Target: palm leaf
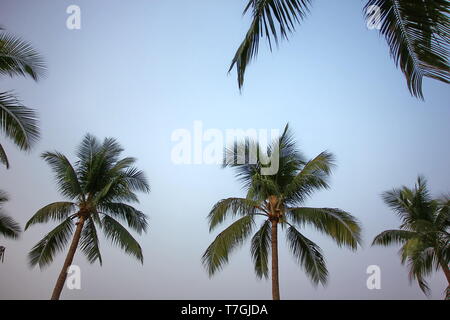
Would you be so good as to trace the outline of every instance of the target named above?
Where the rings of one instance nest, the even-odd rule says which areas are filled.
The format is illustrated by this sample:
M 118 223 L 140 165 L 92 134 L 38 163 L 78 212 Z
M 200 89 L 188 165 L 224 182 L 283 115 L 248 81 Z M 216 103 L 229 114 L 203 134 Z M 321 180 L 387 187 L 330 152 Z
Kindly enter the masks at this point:
M 268 258 L 270 253 L 271 247 L 271 224 L 269 220 L 265 220 L 261 227 L 255 234 L 252 239 L 251 244 L 251 254 L 254 264 L 256 274 L 258 278 L 268 278 Z
M 302 266 L 307 274 L 315 285 L 320 284 L 325 285 L 327 281 L 328 273 L 320 247 L 297 231 L 293 226 L 289 226 L 286 234 L 290 249 L 300 266 Z
M 39 53 L 33 49 L 30 43 L 25 41 L 20 38 L 4 32 L 0 32 L 0 75 L 16 76 L 14 75 L 23 76 L 29 76 L 36 80 L 44 76 L 46 68 L 43 59 Z
M 28 255 L 29 262 L 31 266 L 39 265 L 40 269 L 48 265 L 53 261 L 54 257 L 58 252 L 62 251 L 70 240 L 73 230 L 74 225 L 71 218 L 69 217 L 51 231 L 41 240 L 34 246 Z
M 286 214 L 287 218 L 300 226 L 308 224 L 314 226 L 319 231 L 324 233 L 332 238 L 339 245 L 337 246 L 345 245 L 352 249 L 356 250 L 357 246 L 361 241 L 360 235 L 361 229 L 359 222 L 350 214 L 339 209 L 331 208 L 316 208 L 303 207 L 299 208 L 290 208 Z
M 380 11 L 381 34 L 385 37 L 390 48 L 390 52 L 396 65 L 404 73 L 409 90 L 413 96 L 423 99 L 422 82 L 424 77 L 432 78 L 450 84 L 450 68 L 448 63 L 450 36 L 450 24 L 449 20 L 450 8 L 450 3 L 446 0 L 420 1 L 382 0 L 369 0 L 365 7 L 366 11 L 371 6 L 377 6 Z
M 202 262 L 204 266 L 208 271 L 209 275 L 212 276 L 215 272 L 219 270 L 228 262 L 229 256 L 232 252 L 235 249 L 242 244 L 245 239 L 249 236 L 253 228 L 254 224 L 253 216 L 247 215 L 237 220 L 227 228 L 220 233 L 206 250 L 202 257 Z
M 2 163 L 7 167 L 5 168 L 9 169 L 9 163 L 8 158 L 5 151 L 4 150 L 4 149 L 0 143 L 0 163 Z
M 148 227 L 147 216 L 142 212 L 127 204 L 123 203 L 101 203 L 98 207 L 104 214 L 108 214 L 114 217 L 118 217 L 123 221 L 127 222 L 128 226 L 139 234 L 143 232 L 147 232 Z
M 0 235 L 4 236 L 4 237 L 12 239 L 16 239 L 18 238 L 21 231 L 20 225 L 11 217 L 3 214 L 2 214 L 0 210 Z
M 13 93 L 9 92 L 0 92 L 0 130 L 18 146 L 21 150 L 29 150 L 39 137 L 39 131 L 37 123 L 37 116 L 35 111 L 26 107 L 21 104 Z
M 243 41 L 239 47 L 231 63 L 229 70 L 230 72 L 236 65 L 237 71 L 239 88 L 241 89 L 243 85 L 245 72 L 247 67 L 253 59 L 257 56 L 259 47 L 259 41 L 261 37 L 266 37 L 272 50 L 272 39 L 278 44 L 280 38 L 287 39 L 290 32 L 294 31 L 296 24 L 303 20 L 309 11 L 310 0 L 249 0 L 244 12 L 244 14 L 251 10 L 252 16 L 252 22 L 246 35 Z
M 107 215 L 103 215 L 102 220 L 102 228 L 106 237 L 106 238 L 110 239 L 113 244 L 119 246 L 126 253 L 137 258 L 143 264 L 143 255 L 142 250 L 139 244 L 127 230 L 117 221 L 111 217 Z
M 238 215 L 242 216 L 247 215 L 255 214 L 259 207 L 259 203 L 255 201 L 249 199 L 241 198 L 228 198 L 220 201 L 216 203 L 210 212 L 208 216 L 209 224 L 210 228 L 208 229 L 211 231 L 220 224 L 228 217 L 234 217 Z
M 328 182 L 327 181 L 335 162 L 334 156 L 331 152 L 324 151 L 308 162 L 305 165 L 297 174 L 285 188 L 284 192 L 287 203 L 294 204 L 304 202 L 314 191 L 329 188 Z
M 386 230 L 381 233 L 374 238 L 372 245 L 379 245 L 386 246 L 397 243 L 399 244 L 403 244 L 408 241 L 410 240 L 418 237 L 418 234 L 415 232 L 403 230 Z
M 26 224 L 25 229 L 26 230 L 32 225 L 39 223 L 45 223 L 51 220 L 56 221 L 61 221 L 67 219 L 71 213 L 75 211 L 76 205 L 71 202 L 54 202 L 42 208 L 35 213 L 29 220 Z
M 87 258 L 90 263 L 93 263 L 98 260 L 101 266 L 102 264 L 102 259 L 99 247 L 99 241 L 97 231 L 93 219 L 89 218 L 85 223 L 83 230 L 81 234 L 80 243 L 80 248 Z

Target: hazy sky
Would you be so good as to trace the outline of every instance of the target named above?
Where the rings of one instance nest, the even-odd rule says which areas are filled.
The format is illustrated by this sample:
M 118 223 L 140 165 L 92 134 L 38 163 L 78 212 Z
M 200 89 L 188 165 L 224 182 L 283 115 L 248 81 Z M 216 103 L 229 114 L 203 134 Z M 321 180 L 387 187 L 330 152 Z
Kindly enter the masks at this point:
M 82 254 L 76 254 L 74 262 L 82 269 L 82 290 L 63 290 L 63 299 L 271 299 L 270 281 L 258 281 L 253 272 L 248 243 L 233 255 L 225 269 L 210 280 L 200 262 L 202 253 L 217 233 L 209 234 L 206 217 L 213 204 L 222 198 L 245 195 L 231 170 L 224 170 L 216 165 L 176 165 L 171 162 L 172 132 L 180 128 L 193 130 L 193 121 L 201 120 L 205 128 L 280 129 L 289 121 L 304 154 L 312 157 L 327 148 L 336 155 L 338 165 L 331 180 L 332 189 L 316 193 L 306 205 L 338 207 L 353 213 L 363 224 L 364 247 L 355 253 L 339 248 L 323 236 L 310 230 L 304 231 L 324 249 L 330 273 L 329 286 L 314 288 L 294 260 L 280 235 L 280 277 L 281 297 L 287 299 L 425 299 L 415 283 L 409 285 L 407 268 L 401 265 L 396 248 L 370 248 L 372 237 L 386 229 L 399 227 L 398 218 L 381 202 L 380 193 L 403 184 L 412 186 L 418 174 L 426 175 L 434 196 L 449 191 L 450 91 L 446 85 L 430 80 L 424 81 L 425 103 L 411 97 L 402 74 L 394 66 L 384 40 L 374 31 L 367 29 L 362 17 L 363 1 L 315 1 L 311 14 L 289 41 L 270 54 L 266 44 L 262 43 L 259 57 L 248 69 L 244 90 L 239 94 L 234 72 L 227 76 L 228 66 L 250 22 L 241 16 L 246 0 L 149 1 L 82 0 L 0 0 L 0 21 L 9 31 L 30 41 L 44 56 L 49 67 L 48 76 L 38 84 L 29 79 L 0 78 L 0 90 L 15 89 L 26 105 L 38 109 L 41 119 L 42 138 L 31 153 L 22 153 L 2 137 L 1 141 L 10 156 L 11 169 L 0 168 L 0 188 L 7 191 L 12 198 L 5 209 L 23 225 L 42 206 L 60 199 L 51 170 L 38 156 L 42 151 L 57 150 L 74 159 L 74 150 L 87 131 L 100 138 L 115 136 L 126 149 L 125 155 L 139 158 L 138 166 L 147 173 L 153 192 L 142 196 L 138 207 L 151 217 L 149 233 L 138 238 L 144 250 L 144 266 L 102 239 L 103 266 L 89 264 Z M 20 241 L 0 240 L 7 247 L 5 263 L 0 264 L 0 299 L 49 299 L 65 254 L 60 254 L 51 266 L 43 270 L 28 268 L 27 253 L 53 225 L 35 226 L 21 236 Z M 374 264 L 382 268 L 381 290 L 368 290 L 366 268 Z M 81 30 L 68 30 L 66 8 L 73 3 L 81 7 Z M 439 272 L 429 279 L 434 299 L 441 299 L 446 285 L 444 275 Z

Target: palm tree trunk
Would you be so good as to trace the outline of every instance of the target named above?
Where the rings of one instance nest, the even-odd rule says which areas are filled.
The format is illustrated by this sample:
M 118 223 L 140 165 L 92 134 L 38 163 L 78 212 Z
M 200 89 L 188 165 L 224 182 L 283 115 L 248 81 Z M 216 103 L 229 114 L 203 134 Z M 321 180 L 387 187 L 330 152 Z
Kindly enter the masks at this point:
M 65 281 L 67 277 L 67 270 L 72 263 L 81 235 L 85 219 L 82 215 L 79 219 L 72 241 L 62 269 L 57 280 L 56 284 L 51 297 L 51 300 L 59 300 L 61 292 L 64 286 Z
M 448 265 L 444 264 L 446 263 L 441 263 L 441 267 L 445 275 L 449 285 L 450 287 L 450 271 Z
M 278 246 L 277 231 L 277 227 L 278 221 L 274 219 L 274 220 L 271 221 L 272 225 L 271 230 L 271 238 L 272 260 L 272 294 L 273 300 L 280 300 L 279 281 L 278 258 Z

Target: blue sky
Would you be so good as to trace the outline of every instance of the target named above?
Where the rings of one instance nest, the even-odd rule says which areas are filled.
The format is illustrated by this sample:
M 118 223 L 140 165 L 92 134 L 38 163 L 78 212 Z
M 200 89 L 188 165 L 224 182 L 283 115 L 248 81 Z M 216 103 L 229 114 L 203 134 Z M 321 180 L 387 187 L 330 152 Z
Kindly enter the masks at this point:
M 381 192 L 404 184 L 412 186 L 418 174 L 426 175 L 434 196 L 449 192 L 450 92 L 445 84 L 424 80 L 425 103 L 411 97 L 401 72 L 395 68 L 384 40 L 374 31 L 366 28 L 362 13 L 363 1 L 315 1 L 310 15 L 290 38 L 271 54 L 263 41 L 258 59 L 248 68 L 243 92 L 239 92 L 234 71 L 227 75 L 228 66 L 249 24 L 248 17 L 241 17 L 245 2 L 224 0 L 208 1 L 110 1 L 1 0 L 0 21 L 9 31 L 30 41 L 44 56 L 49 67 L 48 76 L 38 83 L 25 79 L 0 78 L 1 90 L 16 90 L 25 104 L 38 110 L 41 120 L 42 138 L 30 154 L 22 153 L 1 137 L 12 164 L 11 170 L 0 169 L 0 186 L 13 198 L 5 209 L 23 225 L 36 210 L 48 203 L 60 200 L 50 169 L 38 156 L 42 151 L 57 150 L 74 158 L 74 149 L 87 131 L 99 137 L 114 136 L 125 148 L 125 154 L 139 158 L 138 166 L 146 172 L 152 187 L 150 195 L 142 196 L 139 208 L 150 216 L 150 232 L 140 238 L 146 263 L 142 266 L 103 240 L 104 267 L 90 266 L 82 255 L 76 255 L 74 262 L 82 268 L 82 290 L 63 291 L 62 298 L 75 299 L 105 298 L 132 299 L 270 299 L 270 281 L 258 281 L 253 273 L 248 244 L 233 255 L 230 264 L 218 275 L 210 280 L 200 262 L 201 255 L 215 235 L 208 233 L 206 216 L 215 202 L 225 197 L 245 195 L 232 172 L 213 165 L 175 165 L 170 161 L 172 131 L 181 128 L 192 130 L 194 120 L 201 120 L 205 128 L 280 129 L 289 121 L 303 153 L 311 157 L 326 149 L 336 154 L 338 165 L 331 180 L 332 189 L 316 193 L 306 205 L 339 207 L 357 216 L 363 224 L 364 247 L 355 253 L 339 248 L 321 235 L 309 230 L 304 232 L 322 246 L 328 262 L 330 281 L 326 288 L 314 288 L 290 255 L 283 240 L 280 249 L 280 282 L 282 298 L 291 299 L 400 299 L 424 299 L 416 284 L 409 285 L 406 268 L 400 265 L 397 248 L 370 248 L 374 236 L 385 229 L 398 227 L 399 221 L 380 199 Z M 1 299 L 22 298 L 45 299 L 49 296 L 65 255 L 59 255 L 52 266 L 43 271 L 27 268 L 26 253 L 51 227 L 45 224 L 25 232 L 20 241 L 1 240 L 7 247 L 5 263 L 0 267 Z M 67 30 L 65 9 L 73 3 L 81 7 L 82 30 Z M 373 264 L 380 265 L 382 273 L 382 290 L 368 290 L 366 268 Z M 430 278 L 433 298 L 440 299 L 445 288 L 444 275 L 439 273 Z

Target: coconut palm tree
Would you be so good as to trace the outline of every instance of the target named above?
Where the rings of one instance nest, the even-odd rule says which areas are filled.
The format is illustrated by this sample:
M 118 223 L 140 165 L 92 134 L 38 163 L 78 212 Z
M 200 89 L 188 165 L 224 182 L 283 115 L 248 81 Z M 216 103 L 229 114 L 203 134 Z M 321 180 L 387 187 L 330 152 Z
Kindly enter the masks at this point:
M 415 0 L 367 0 L 364 10 L 366 18 L 374 24 L 380 24 L 379 33 L 385 38 L 390 49 L 390 54 L 396 64 L 401 70 L 406 78 L 408 89 L 413 96 L 423 99 L 422 82 L 424 77 L 432 78 L 446 83 L 450 83 L 450 68 L 448 58 L 450 53 L 448 43 L 450 43 L 450 22 L 449 18 L 450 4 L 448 0 L 419 1 Z M 250 13 L 252 17 L 252 22 L 245 37 L 234 56 L 229 71 L 236 67 L 239 89 L 243 85 L 245 72 L 248 65 L 258 54 L 260 38 L 264 37 L 268 40 L 270 51 L 274 42 L 278 45 L 280 39 L 287 39 L 290 33 L 294 31 L 297 25 L 309 15 L 312 0 L 248 0 L 243 14 Z
M 13 220 L 10 216 L 6 215 L 3 211 L 3 204 L 9 200 L 8 196 L 5 192 L 0 190 L 0 235 L 7 238 L 14 239 L 18 238 L 21 231 L 19 224 Z M 5 247 L 1 246 L 0 259 L 3 263 Z
M 78 248 L 84 253 L 91 264 L 97 261 L 102 265 L 102 259 L 99 247 L 98 229 L 102 230 L 105 237 L 129 254 L 143 263 L 143 255 L 140 245 L 120 222 L 126 223 L 128 227 L 139 234 L 146 232 L 148 225 L 146 215 L 127 203 L 138 203 L 137 191 L 148 193 L 150 189 L 144 173 L 133 166 L 136 160 L 130 157 L 120 158 L 123 149 L 114 138 L 107 138 L 101 143 L 94 137 L 88 134 L 84 138 L 77 151 L 78 160 L 72 165 L 63 154 L 56 152 L 44 152 L 41 157 L 48 163 L 54 172 L 59 190 L 69 201 L 54 202 L 40 209 L 27 223 L 25 229 L 37 223 L 45 223 L 51 220 L 61 223 L 32 248 L 29 254 L 29 262 L 31 266 L 45 267 L 53 261 L 55 254 L 65 249 L 72 235 L 72 240 L 62 269 L 58 277 L 51 299 L 59 299 L 67 274 L 67 269 L 72 263 L 75 253 Z
M 340 246 L 346 246 L 355 250 L 360 240 L 360 225 L 352 215 L 340 209 L 332 208 L 314 208 L 302 206 L 304 202 L 314 191 L 329 188 L 327 180 L 334 162 L 333 154 L 325 151 L 307 162 L 297 149 L 287 125 L 282 135 L 269 146 L 267 154 L 271 155 L 278 152 L 278 171 L 272 175 L 263 175 L 261 170 L 267 162 L 261 154 L 258 143 L 249 141 L 237 144 L 227 152 L 225 166 L 234 168 L 238 179 L 242 181 L 247 193 L 245 198 L 229 198 L 221 200 L 214 205 L 208 216 L 210 231 L 212 231 L 227 218 L 240 217 L 219 234 L 203 254 L 202 261 L 211 276 L 221 269 L 229 261 L 229 255 L 251 235 L 256 226 L 257 219 L 262 218 L 258 228 L 251 240 L 251 254 L 257 278 L 267 278 L 269 273 L 268 259 L 271 254 L 272 296 L 274 300 L 280 299 L 278 261 L 278 235 L 279 227 L 286 230 L 287 242 L 294 257 L 315 285 L 326 283 L 328 274 L 321 248 L 302 233 L 300 228 L 309 225 L 330 237 Z M 257 150 L 254 162 L 248 161 L 249 157 L 248 150 Z
M 405 186 L 383 193 L 383 200 L 399 217 L 402 222 L 399 229 L 387 230 L 374 237 L 373 245 L 386 246 L 396 244 L 401 244 L 400 255 L 402 264 L 408 263 L 410 281 L 416 279 L 421 290 L 428 295 L 430 290 L 424 278 L 435 270 L 441 269 L 445 275 L 448 283 L 447 293 L 450 289 L 450 273 L 449 269 L 450 257 L 450 196 L 445 196 L 439 199 L 432 199 L 429 193 L 425 177 L 419 176 L 413 190 Z
M 29 150 L 39 137 L 39 129 L 37 123 L 37 116 L 35 111 L 22 105 L 14 92 L 8 91 L 0 92 L 0 130 L 13 142 L 22 150 Z M 29 76 L 36 81 L 40 79 L 45 73 L 45 66 L 42 57 L 34 50 L 30 44 L 17 37 L 7 33 L 0 26 L 0 75 L 13 76 Z M 5 151 L 0 143 L 0 161 L 9 169 L 9 162 Z

